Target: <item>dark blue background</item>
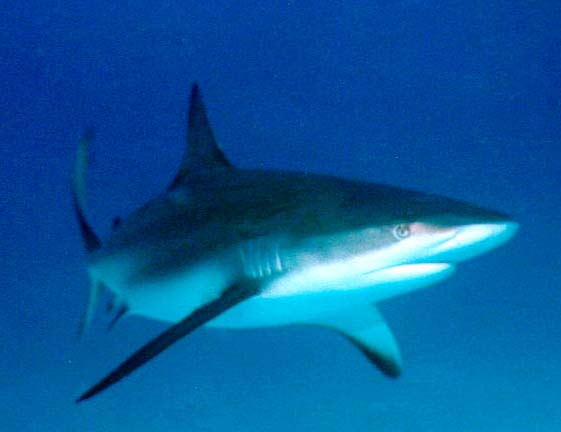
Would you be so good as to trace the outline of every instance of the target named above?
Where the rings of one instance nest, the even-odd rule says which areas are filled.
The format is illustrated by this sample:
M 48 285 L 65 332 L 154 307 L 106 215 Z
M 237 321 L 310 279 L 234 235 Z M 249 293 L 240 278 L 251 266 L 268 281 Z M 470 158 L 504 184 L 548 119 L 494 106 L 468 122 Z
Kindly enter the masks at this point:
M 561 252 L 561 161 L 561 5 L 560 1 L 481 0 L 312 1 L 253 2 L 243 1 L 70 1 L 2 2 L 0 16 L 0 429 L 30 431 L 224 431 L 536 431 L 561 430 Z M 201 330 L 126 381 L 90 402 L 75 407 L 73 399 L 164 325 L 131 318 L 106 335 L 103 313 L 82 343 L 75 343 L 75 330 L 84 306 L 87 286 L 84 258 L 69 199 L 69 173 L 81 128 L 93 124 L 98 130 L 90 179 L 90 213 L 97 230 L 107 232 L 113 215 L 124 215 L 163 189 L 173 176 L 183 150 L 184 119 L 189 86 L 194 79 L 200 82 L 218 138 L 231 160 L 240 166 L 313 171 L 399 185 L 447 195 L 509 212 L 523 225 L 518 237 L 507 246 L 462 266 L 454 278 L 441 285 L 388 302 L 381 307 L 402 346 L 406 373 L 397 381 L 386 380 L 340 338 L 323 330 L 288 328 L 241 332 Z

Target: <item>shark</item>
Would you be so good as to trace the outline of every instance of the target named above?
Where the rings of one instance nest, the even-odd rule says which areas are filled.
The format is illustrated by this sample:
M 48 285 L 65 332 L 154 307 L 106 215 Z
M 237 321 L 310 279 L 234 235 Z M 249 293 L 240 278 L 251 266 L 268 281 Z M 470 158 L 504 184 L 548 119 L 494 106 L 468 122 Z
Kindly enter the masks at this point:
M 195 83 L 192 87 L 187 118 L 186 148 L 178 170 L 165 191 L 122 220 L 117 218 L 109 235 L 102 242 L 87 219 L 86 176 L 93 133 L 85 133 L 79 143 L 73 174 L 72 189 L 74 209 L 86 253 L 90 290 L 87 307 L 80 326 L 82 332 L 89 326 L 103 291 L 113 294 L 112 307 L 117 311 L 113 323 L 122 317 L 135 315 L 170 323 L 168 328 L 141 347 L 106 376 L 82 394 L 75 402 L 87 400 L 118 382 L 180 340 L 202 326 L 235 329 L 292 325 L 317 326 L 333 330 L 359 349 L 366 359 L 388 377 L 398 377 L 402 369 L 402 359 L 397 341 L 377 306 L 382 301 L 441 282 L 453 274 L 458 264 L 498 247 L 513 237 L 519 225 L 505 214 L 459 200 L 397 187 L 310 173 L 238 168 L 231 163 L 218 144 L 210 124 L 199 86 Z

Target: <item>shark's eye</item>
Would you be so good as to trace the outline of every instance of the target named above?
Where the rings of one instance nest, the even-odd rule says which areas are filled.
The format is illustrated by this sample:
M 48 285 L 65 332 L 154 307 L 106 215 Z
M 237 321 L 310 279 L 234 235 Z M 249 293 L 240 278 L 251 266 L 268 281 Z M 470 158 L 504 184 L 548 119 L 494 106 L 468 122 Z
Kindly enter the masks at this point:
M 394 236 L 399 240 L 405 239 L 405 238 L 409 237 L 410 233 L 411 233 L 410 226 L 406 224 L 399 224 L 394 227 L 393 232 Z

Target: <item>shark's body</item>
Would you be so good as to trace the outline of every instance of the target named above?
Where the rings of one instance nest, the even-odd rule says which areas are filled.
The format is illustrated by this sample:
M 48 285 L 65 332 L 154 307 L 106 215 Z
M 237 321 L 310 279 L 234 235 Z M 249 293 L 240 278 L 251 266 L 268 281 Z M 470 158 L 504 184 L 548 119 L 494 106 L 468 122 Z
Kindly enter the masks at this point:
M 167 191 L 141 208 L 116 226 L 112 234 L 101 244 L 85 219 L 84 181 L 88 139 L 83 140 L 76 167 L 74 193 L 77 213 L 89 258 L 89 273 L 92 280 L 92 293 L 84 324 L 91 319 L 101 285 L 115 292 L 121 311 L 174 323 L 171 328 L 139 350 L 107 377 L 83 395 L 80 400 L 88 398 L 116 382 L 179 339 L 202 325 L 233 328 L 241 328 L 298 324 L 313 324 L 332 328 L 356 345 L 388 376 L 397 376 L 401 368 L 401 360 L 395 339 L 374 305 L 379 301 L 441 281 L 452 273 L 457 262 L 476 256 L 507 241 L 516 231 L 517 225 L 502 214 L 450 199 L 392 187 L 344 180 L 332 177 L 288 172 L 243 170 L 232 167 L 215 142 L 197 87 L 194 85 L 189 114 L 188 146 L 180 170 Z

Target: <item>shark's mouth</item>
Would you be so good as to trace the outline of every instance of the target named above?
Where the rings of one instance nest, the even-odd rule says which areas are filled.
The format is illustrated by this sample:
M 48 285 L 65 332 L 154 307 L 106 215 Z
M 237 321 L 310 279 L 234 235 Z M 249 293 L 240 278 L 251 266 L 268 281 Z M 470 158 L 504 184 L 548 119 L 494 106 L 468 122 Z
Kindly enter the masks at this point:
M 413 279 L 414 280 L 421 278 L 428 277 L 456 268 L 454 264 L 450 263 L 426 262 L 420 263 L 412 263 L 397 265 L 366 273 L 365 276 L 370 276 L 372 282 L 377 283 L 400 282 Z
M 413 290 L 423 288 L 445 279 L 451 275 L 455 270 L 455 265 L 451 263 L 411 263 L 407 264 L 398 265 L 369 273 L 364 275 L 363 280 L 364 286 L 375 286 L 381 291 L 387 291 L 396 295 Z
M 365 297 L 364 301 L 375 302 L 434 284 L 449 277 L 455 271 L 455 265 L 450 263 L 410 263 L 386 267 L 369 272 L 343 278 L 330 278 L 325 275 L 317 274 L 313 275 L 309 274 L 297 278 L 293 277 L 280 278 L 274 281 L 261 295 L 265 297 L 281 297 L 297 295 L 348 293 L 353 291 L 357 293 L 361 291 Z
M 363 301 L 374 303 L 427 287 L 440 282 L 451 276 L 454 272 L 456 267 L 453 263 L 437 262 L 427 262 L 425 263 L 412 263 L 397 265 L 364 274 L 344 287 L 343 290 L 347 291 L 354 290 Z

